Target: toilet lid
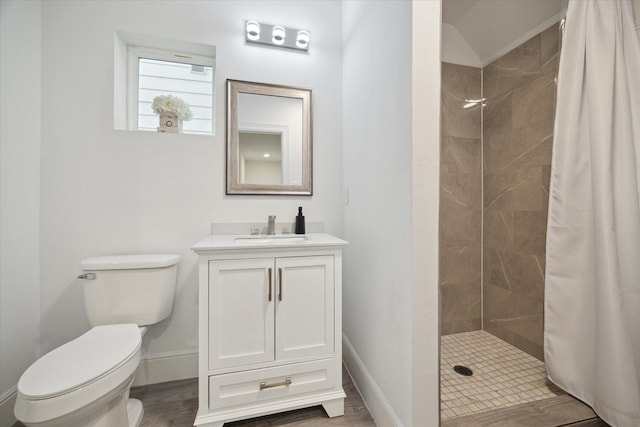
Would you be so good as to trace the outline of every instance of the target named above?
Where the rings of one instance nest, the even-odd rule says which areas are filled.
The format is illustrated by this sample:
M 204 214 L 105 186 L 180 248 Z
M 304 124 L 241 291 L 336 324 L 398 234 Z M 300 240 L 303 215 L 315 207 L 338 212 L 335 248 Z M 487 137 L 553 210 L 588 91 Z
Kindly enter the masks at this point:
M 138 326 L 134 324 L 119 324 L 94 327 L 83 335 L 55 349 L 42 357 L 27 369 L 20 379 L 18 385 L 18 389 L 26 398 L 37 399 L 43 399 L 66 393 L 96 380 L 115 370 L 133 357 L 140 348 L 141 336 Z

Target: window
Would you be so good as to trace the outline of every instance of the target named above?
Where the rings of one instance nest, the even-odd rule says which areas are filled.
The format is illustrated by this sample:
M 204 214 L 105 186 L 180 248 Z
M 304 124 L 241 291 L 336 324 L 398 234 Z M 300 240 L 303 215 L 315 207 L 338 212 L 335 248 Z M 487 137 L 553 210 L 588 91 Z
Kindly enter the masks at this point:
M 175 95 L 189 104 L 193 116 L 191 120 L 183 122 L 183 133 L 212 135 L 213 131 L 213 88 L 215 65 L 213 57 L 195 55 L 188 53 L 128 45 L 129 74 L 128 89 L 128 128 L 146 131 L 156 131 L 158 126 L 158 117 L 153 111 L 151 106 L 155 97 L 161 95 Z

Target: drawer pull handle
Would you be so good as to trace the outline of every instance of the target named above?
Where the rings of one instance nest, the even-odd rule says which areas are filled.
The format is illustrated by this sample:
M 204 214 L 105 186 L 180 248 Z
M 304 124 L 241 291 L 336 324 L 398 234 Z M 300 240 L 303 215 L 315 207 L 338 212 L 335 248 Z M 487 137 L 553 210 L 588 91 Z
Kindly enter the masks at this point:
M 292 383 L 291 378 L 292 377 L 287 377 L 284 381 L 268 384 L 265 382 L 261 382 L 260 385 L 260 390 L 276 387 L 283 386 L 287 386 L 291 384 Z
M 283 282 L 282 272 L 282 268 L 280 268 L 278 269 L 279 277 L 279 293 L 278 297 L 279 301 L 282 301 L 283 299 L 283 295 L 282 291 L 283 287 L 282 280 Z
M 271 302 L 272 300 L 272 269 L 270 268 L 268 268 L 268 277 L 269 275 L 268 284 L 268 301 Z

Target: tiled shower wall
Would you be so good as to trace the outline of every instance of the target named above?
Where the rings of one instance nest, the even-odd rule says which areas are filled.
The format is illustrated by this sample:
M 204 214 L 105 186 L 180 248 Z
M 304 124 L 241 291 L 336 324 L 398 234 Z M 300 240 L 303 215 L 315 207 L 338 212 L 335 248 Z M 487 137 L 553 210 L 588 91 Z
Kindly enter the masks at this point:
M 481 107 L 480 103 L 471 105 L 469 100 L 481 100 L 481 69 L 442 63 L 441 128 L 440 245 L 441 334 L 448 334 L 481 329 L 481 220 L 482 216 Z
M 558 26 L 554 25 L 488 65 L 483 70 L 443 63 L 441 194 L 441 321 L 443 334 L 462 332 L 481 328 L 479 315 L 482 311 L 484 329 L 542 360 L 545 240 L 555 100 L 555 80 L 558 61 Z M 478 107 L 464 108 L 464 99 L 479 99 L 474 90 L 481 77 L 485 104 L 481 120 Z M 480 249 L 475 246 L 481 241 L 483 282 L 480 286 Z M 484 165 L 481 173 L 470 165 Z M 482 205 L 483 215 L 479 217 L 478 202 Z
M 484 68 L 483 73 L 483 85 L 486 101 L 483 123 L 484 172 L 483 271 L 484 329 L 536 357 L 543 359 L 543 321 L 545 250 L 549 184 L 555 108 L 555 80 L 558 61 L 558 25 L 554 25 Z

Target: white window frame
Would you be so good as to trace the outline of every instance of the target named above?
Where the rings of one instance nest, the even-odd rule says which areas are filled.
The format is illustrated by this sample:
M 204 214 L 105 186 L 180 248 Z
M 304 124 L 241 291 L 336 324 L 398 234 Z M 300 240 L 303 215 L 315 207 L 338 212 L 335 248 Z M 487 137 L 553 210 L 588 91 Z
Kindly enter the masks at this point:
M 186 52 L 167 50 L 135 45 L 127 45 L 128 67 L 127 90 L 127 128 L 131 130 L 138 130 L 138 115 L 139 79 L 139 62 L 140 58 L 181 63 L 192 65 L 200 65 L 209 66 L 213 68 L 212 97 L 215 101 L 215 58 Z M 212 134 L 215 134 L 214 125 L 213 108 L 212 111 Z M 215 106 L 214 101 L 211 106 Z

